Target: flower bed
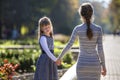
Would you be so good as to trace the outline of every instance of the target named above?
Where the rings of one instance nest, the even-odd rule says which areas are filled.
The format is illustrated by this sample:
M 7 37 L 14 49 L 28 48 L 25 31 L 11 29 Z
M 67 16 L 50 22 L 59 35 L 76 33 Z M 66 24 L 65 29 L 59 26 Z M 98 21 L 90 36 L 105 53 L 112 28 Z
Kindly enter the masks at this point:
M 19 64 L 15 64 L 9 63 L 7 59 L 5 59 L 3 65 L 0 66 L 0 80 L 12 80 L 12 76 L 16 74 L 15 70 L 18 68 Z
M 8 60 L 10 64 L 10 65 L 15 66 L 16 64 L 18 65 L 19 63 L 19 67 L 16 70 L 16 72 L 14 71 L 12 72 L 16 73 L 20 74 L 29 73 L 34 73 L 36 67 L 35 65 L 38 58 L 41 53 L 39 46 L 35 40 L 33 42 L 35 43 L 32 43 L 32 40 L 28 40 L 24 41 L 23 40 L 21 41 L 10 41 L 6 42 L 8 41 L 4 42 L 0 41 L 0 42 L 4 44 L 1 44 L 0 46 L 4 46 L 2 47 L 0 47 L 0 64 L 1 70 L 3 65 L 4 67 L 4 60 Z M 73 63 L 74 65 L 74 62 L 72 54 L 69 51 L 68 53 L 70 54 L 66 54 L 63 59 L 62 65 L 57 67 L 59 68 L 57 69 L 65 69 L 69 68 Z M 61 52 L 61 48 L 60 50 L 57 46 L 59 45 L 59 47 L 62 46 L 63 48 L 64 44 L 59 41 L 55 41 L 55 48 L 54 50 L 56 58 Z M 7 76 L 7 74 L 4 74 L 0 73 L 0 79 L 2 75 Z M 22 46 L 26 46 L 27 44 L 27 47 L 22 47 Z M 34 45 L 33 49 L 31 46 Z M 12 47 L 8 47 L 12 45 L 13 45 Z M 5 80 L 4 78 L 3 80 Z M 21 44 L 22 42 L 22 45 Z M 30 46 L 30 49 L 29 47 Z

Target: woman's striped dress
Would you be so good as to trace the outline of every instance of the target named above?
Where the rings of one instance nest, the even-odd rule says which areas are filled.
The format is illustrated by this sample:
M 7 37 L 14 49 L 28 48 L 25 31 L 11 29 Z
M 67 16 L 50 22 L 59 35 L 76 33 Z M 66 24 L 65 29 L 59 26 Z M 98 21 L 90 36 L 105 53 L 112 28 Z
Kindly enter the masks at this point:
M 70 39 L 67 45 L 63 50 L 60 56 L 58 57 L 61 58 L 66 52 L 67 51 L 68 51 L 73 44 L 73 41 L 74 43 L 76 37 L 78 36 L 80 45 L 80 53 L 78 57 L 76 69 L 77 76 L 77 80 L 100 80 L 101 72 L 101 66 L 105 67 L 105 62 L 103 49 L 102 40 L 102 31 L 101 27 L 92 23 L 90 26 L 93 32 L 93 37 L 90 41 L 86 35 L 87 26 L 84 22 L 84 24 L 79 25 L 75 27 L 73 31 Z

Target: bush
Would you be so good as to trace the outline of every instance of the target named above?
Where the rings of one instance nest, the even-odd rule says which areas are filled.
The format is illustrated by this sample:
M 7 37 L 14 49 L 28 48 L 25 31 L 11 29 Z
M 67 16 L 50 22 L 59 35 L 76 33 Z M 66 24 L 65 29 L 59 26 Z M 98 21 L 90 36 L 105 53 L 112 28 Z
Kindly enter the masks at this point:
M 22 72 L 20 73 L 27 72 L 33 72 L 34 71 L 33 64 L 34 66 L 39 54 L 39 49 L 38 52 L 36 48 L 36 52 L 33 48 L 32 51 L 30 48 L 29 52 L 26 48 L 25 50 L 15 50 L 9 51 L 11 50 L 6 50 L 6 52 L 2 52 L 2 51 L 1 49 L 0 56 L 0 65 L 4 64 L 3 63 L 2 61 L 5 59 L 8 59 L 10 63 L 16 64 L 20 64 L 19 69 L 18 67 L 17 72 Z
M 18 69 L 16 69 L 16 71 L 22 73 L 27 72 L 31 72 L 35 71 L 36 65 L 35 67 L 38 58 L 41 53 L 37 40 L 33 39 L 26 39 L 24 40 L 15 40 L 17 41 L 13 40 L 14 41 L 10 40 L 6 41 L 5 42 L 1 40 L 0 39 L 1 46 L 7 46 L 11 45 L 15 47 L 16 46 L 20 46 L 24 44 L 25 45 L 35 45 L 35 48 L 23 49 L 14 49 L 0 48 L 0 65 L 1 65 L 5 64 L 3 62 L 4 59 L 6 59 L 11 63 L 16 64 L 20 64 Z M 63 62 L 61 66 L 62 67 L 58 66 L 58 68 L 67 68 L 71 66 L 71 63 L 72 65 L 74 61 L 72 61 L 72 54 L 70 53 L 68 54 L 66 54 L 63 59 Z M 58 56 L 61 52 L 62 49 L 57 47 L 61 47 L 62 46 L 63 48 L 64 44 L 63 43 L 59 41 L 55 41 L 55 45 L 54 52 L 56 57 L 58 57 Z
M 73 61 L 72 56 L 72 54 L 70 53 L 66 53 L 66 54 L 63 59 L 63 63 L 64 62 L 68 64 L 72 64 L 72 59 Z
M 19 64 L 15 64 L 15 66 L 13 63 L 9 63 L 7 59 L 4 59 L 3 63 L 4 64 L 0 66 L 0 80 L 12 80 L 12 76 L 15 75 L 15 70 L 18 68 Z

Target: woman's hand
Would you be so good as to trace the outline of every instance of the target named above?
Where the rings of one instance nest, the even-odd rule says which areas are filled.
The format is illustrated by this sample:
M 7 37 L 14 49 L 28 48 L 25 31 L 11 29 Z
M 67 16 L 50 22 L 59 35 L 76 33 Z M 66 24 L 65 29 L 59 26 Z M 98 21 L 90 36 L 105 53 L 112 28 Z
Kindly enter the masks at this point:
M 107 71 L 106 72 L 106 68 L 102 68 L 102 72 L 101 72 L 103 76 L 105 76 Z
M 61 65 L 61 60 L 59 58 L 56 62 L 56 63 L 58 66 Z

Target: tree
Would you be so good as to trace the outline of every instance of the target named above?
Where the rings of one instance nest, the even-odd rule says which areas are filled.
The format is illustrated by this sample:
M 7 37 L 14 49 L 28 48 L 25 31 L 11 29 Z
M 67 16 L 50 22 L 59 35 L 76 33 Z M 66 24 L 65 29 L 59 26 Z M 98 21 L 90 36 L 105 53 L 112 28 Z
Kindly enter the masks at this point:
M 74 19 L 77 12 L 78 6 L 78 2 L 79 4 L 78 0 L 58 0 L 58 1 L 56 5 L 51 12 L 51 16 L 50 14 L 53 24 L 55 31 L 54 29 L 55 33 L 57 33 L 70 34 L 72 30 L 75 25 L 73 25 L 74 23 L 72 22 L 76 19 Z
M 4 24 L 8 30 L 8 28 L 12 30 L 14 26 L 14 25 L 20 30 L 22 26 L 24 26 L 28 28 L 30 33 L 31 30 L 35 30 L 34 31 L 37 29 L 39 17 L 40 18 L 44 16 L 47 16 L 51 18 L 56 33 L 62 33 L 67 34 L 71 33 L 72 30 L 75 25 L 76 18 L 78 6 L 79 3 L 78 0 L 47 0 L 1 0 L 0 3 L 0 20 L 2 23 L 2 24 L 0 28 L 2 28 Z
M 112 25 L 113 23 L 114 29 L 115 30 L 119 29 L 120 31 L 120 0 L 112 0 L 110 5 L 109 6 L 111 12 L 109 13 L 111 13 L 110 18 Z
M 0 27 L 1 25 L 0 30 L 2 30 L 3 25 L 8 29 L 12 30 L 14 25 L 16 25 L 17 29 L 21 30 L 20 29 L 22 25 L 25 25 L 28 29 L 28 26 L 30 30 L 37 29 L 35 28 L 38 24 L 38 22 L 39 18 L 40 18 L 45 15 L 45 16 L 49 16 L 49 13 L 50 15 L 52 9 L 55 5 L 58 0 L 51 0 L 53 1 L 47 0 L 1 0 L 0 3 L 0 22 L 2 22 L 2 26 L 1 24 Z

